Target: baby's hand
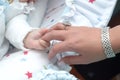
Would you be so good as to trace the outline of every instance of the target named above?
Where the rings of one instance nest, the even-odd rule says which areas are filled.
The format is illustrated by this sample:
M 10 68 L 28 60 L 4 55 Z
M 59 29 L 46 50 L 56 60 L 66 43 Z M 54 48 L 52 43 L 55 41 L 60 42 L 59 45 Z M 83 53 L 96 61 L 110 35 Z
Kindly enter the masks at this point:
M 49 48 L 50 43 L 43 40 L 40 38 L 49 30 L 45 29 L 37 29 L 39 30 L 34 30 L 28 33 L 26 37 L 25 37 L 23 41 L 24 43 L 24 47 L 28 48 L 29 49 L 34 49 L 41 50 L 45 50 L 48 46 Z

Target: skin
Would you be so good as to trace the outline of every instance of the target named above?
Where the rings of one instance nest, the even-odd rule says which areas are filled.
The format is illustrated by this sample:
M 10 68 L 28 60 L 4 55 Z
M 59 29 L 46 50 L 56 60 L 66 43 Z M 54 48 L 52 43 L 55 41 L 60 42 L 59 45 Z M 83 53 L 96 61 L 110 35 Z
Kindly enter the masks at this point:
M 33 1 L 34 2 L 36 0 L 18 0 L 21 2 L 32 2 Z
M 24 45 L 25 48 L 32 49 L 41 50 L 45 50 L 49 45 L 49 43 L 45 41 L 40 39 L 41 37 L 42 36 L 46 33 L 47 29 L 38 29 L 34 30 L 28 33 L 24 39 L 23 41 Z M 35 0 L 18 0 L 21 2 L 32 2 L 33 1 L 34 3 Z
M 41 50 L 45 50 L 49 45 L 49 43 L 43 40 L 41 40 L 41 36 L 43 36 L 47 31 L 47 29 L 39 29 L 37 30 L 38 29 L 34 30 L 28 33 L 24 39 L 23 42 L 24 42 L 24 46 L 29 49 L 34 49 Z
M 81 27 L 75 26 L 67 27 L 66 30 L 64 25 L 60 23 L 59 23 L 55 25 L 49 30 L 45 31 L 43 29 L 43 32 L 39 31 L 38 32 L 34 31 L 33 31 L 29 33 L 28 34 L 24 40 L 25 47 L 29 48 L 42 50 L 49 46 L 49 42 L 52 40 L 60 40 L 61 42 L 57 44 L 56 43 L 50 51 L 48 56 L 50 60 L 52 58 L 57 54 L 63 52 L 69 51 L 73 51 L 79 53 L 79 55 L 77 56 L 68 56 L 61 59 L 61 61 L 63 61 L 68 64 L 87 64 L 95 62 L 106 59 L 106 56 L 104 55 L 104 51 L 102 47 L 101 38 L 101 29 L 97 28 L 90 28 L 86 26 L 79 26 Z M 120 52 L 120 42 L 119 44 L 120 38 L 119 34 L 120 30 L 120 26 L 119 25 L 112 28 L 109 30 L 110 36 L 110 41 L 113 49 L 115 53 L 116 53 Z M 21 0 L 19 1 L 26 2 L 30 2 L 31 0 Z M 32 0 L 33 1 L 35 0 Z
M 87 64 L 99 61 L 106 59 L 106 56 L 104 55 L 104 51 L 102 47 L 101 38 L 101 29 L 97 28 L 92 28 L 84 26 L 77 27 L 77 26 L 66 27 L 66 31 L 65 28 L 65 26 L 63 24 L 59 23 L 55 25 L 40 39 L 47 41 L 45 42 L 48 42 L 52 40 L 60 40 L 61 42 L 59 43 L 54 45 L 52 49 L 50 51 L 48 57 L 49 55 L 49 59 L 53 58 L 56 54 L 63 52 L 69 51 L 73 51 L 79 53 L 79 55 L 75 56 L 68 56 L 61 59 L 61 61 L 63 61 L 68 64 Z M 120 42 L 119 44 L 120 38 L 119 34 L 120 30 L 120 26 L 116 26 L 116 27 L 110 29 L 110 39 L 112 46 L 113 49 L 115 53 L 119 52 L 120 50 Z

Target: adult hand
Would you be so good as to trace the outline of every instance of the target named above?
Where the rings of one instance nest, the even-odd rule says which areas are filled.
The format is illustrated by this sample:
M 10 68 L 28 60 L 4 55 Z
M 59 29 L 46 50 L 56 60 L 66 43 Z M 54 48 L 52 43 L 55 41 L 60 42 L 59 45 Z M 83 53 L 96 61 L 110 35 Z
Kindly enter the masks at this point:
M 49 42 L 49 41 L 54 40 L 60 40 L 61 42 L 54 45 L 52 49 L 50 50 L 49 55 L 48 55 L 50 59 L 54 57 L 57 53 L 60 53 L 68 51 L 73 51 L 79 53 L 79 55 L 77 56 L 68 56 L 61 59 L 63 61 L 68 64 L 86 64 L 94 62 L 105 59 L 105 55 L 104 55 L 102 46 L 101 41 L 101 29 L 97 28 L 91 28 L 83 26 L 80 27 L 76 26 L 66 27 L 66 30 L 64 25 L 60 23 L 57 24 L 52 27 L 51 31 L 47 32 L 41 39 L 42 39 Z
M 21 2 L 32 2 L 33 1 L 34 2 L 36 0 L 18 0 Z
M 45 41 L 40 39 L 42 35 L 43 36 L 47 31 L 47 29 L 37 29 L 39 30 L 34 30 L 28 33 L 23 42 L 24 42 L 24 46 L 27 48 L 32 49 L 45 50 L 49 45 L 49 43 Z

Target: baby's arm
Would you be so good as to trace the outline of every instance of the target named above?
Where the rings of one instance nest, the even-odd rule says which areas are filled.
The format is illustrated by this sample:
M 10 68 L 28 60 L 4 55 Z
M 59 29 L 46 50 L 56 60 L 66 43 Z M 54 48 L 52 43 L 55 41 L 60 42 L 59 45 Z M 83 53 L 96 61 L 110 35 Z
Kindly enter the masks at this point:
M 28 32 L 32 31 L 33 28 L 31 27 L 30 26 L 27 22 L 26 19 L 27 21 L 27 16 L 23 14 L 22 14 L 18 16 L 17 16 L 12 19 L 7 23 L 6 34 L 5 35 L 6 37 L 12 45 L 14 45 L 16 48 L 21 49 L 26 49 L 24 47 L 23 40 L 25 36 L 26 36 Z
M 30 24 L 29 26 L 27 19 L 28 21 L 28 15 L 31 13 L 27 14 L 23 13 L 22 10 L 16 9 L 16 5 L 14 3 L 13 7 L 8 8 L 7 11 L 8 12 L 11 14 L 6 14 L 7 20 L 6 36 L 6 37 L 10 42 L 11 43 L 17 48 L 20 49 L 32 48 L 33 49 L 38 49 L 42 50 L 46 48 L 49 44 L 42 40 L 40 40 L 40 36 L 43 35 L 43 34 L 45 30 L 41 31 L 43 30 L 38 30 L 34 28 L 30 27 Z M 23 3 L 25 5 L 27 3 Z M 23 4 L 21 3 L 19 3 L 19 4 Z M 13 12 L 14 14 L 14 15 L 12 14 Z M 12 9 L 12 13 L 11 11 Z

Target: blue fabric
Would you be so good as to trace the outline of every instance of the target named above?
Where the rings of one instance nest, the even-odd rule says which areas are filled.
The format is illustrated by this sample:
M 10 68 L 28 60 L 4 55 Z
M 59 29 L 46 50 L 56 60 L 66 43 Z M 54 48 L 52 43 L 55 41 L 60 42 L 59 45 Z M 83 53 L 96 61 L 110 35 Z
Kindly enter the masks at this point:
M 80 80 L 78 79 L 73 75 L 68 72 L 64 71 L 60 71 L 54 70 L 50 69 L 52 70 L 42 70 L 40 71 L 36 74 L 34 74 L 32 79 L 30 80 Z
M 9 5 L 9 2 L 5 0 L 0 0 L 0 14 L 3 13 L 4 13 L 4 9 Z
M 5 0 L 0 0 L 0 6 L 8 6 L 9 4 L 9 2 Z

